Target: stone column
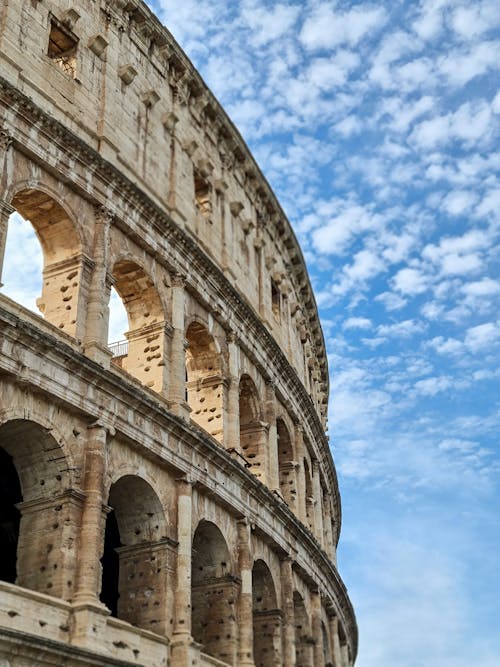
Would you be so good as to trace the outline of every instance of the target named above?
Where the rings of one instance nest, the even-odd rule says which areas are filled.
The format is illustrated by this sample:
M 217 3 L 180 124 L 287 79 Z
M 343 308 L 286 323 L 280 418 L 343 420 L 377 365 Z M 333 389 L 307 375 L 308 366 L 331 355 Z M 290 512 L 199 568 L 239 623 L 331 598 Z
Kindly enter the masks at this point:
M 334 667 L 342 667 L 342 662 L 340 642 L 339 638 L 338 629 L 338 618 L 335 616 L 331 616 L 329 620 L 329 626 L 332 648 L 332 652 Z
M 95 212 L 94 243 L 92 260 L 94 264 L 88 292 L 86 323 L 84 341 L 84 352 L 91 358 L 104 366 L 108 368 L 112 354 L 108 349 L 107 342 L 109 315 L 109 302 L 112 279 L 108 273 L 109 243 L 110 228 L 114 217 L 112 213 L 104 207 L 96 207 Z
M 272 490 L 280 490 L 279 476 L 278 444 L 276 418 L 276 399 L 275 386 L 273 382 L 269 381 L 266 384 L 265 407 L 265 421 L 269 424 L 268 439 L 268 452 L 266 478 L 268 487 Z
M 295 424 L 295 451 L 298 465 L 296 473 L 297 475 L 297 497 L 298 516 L 302 523 L 307 527 L 308 523 L 307 519 L 306 502 L 306 490 L 304 464 L 304 452 L 303 431 L 300 424 Z
M 238 349 L 235 336 L 233 332 L 227 333 L 228 359 L 228 371 L 225 406 L 225 413 L 223 422 L 224 428 L 223 441 L 225 448 L 233 450 L 240 454 L 241 452 L 239 414 L 239 384 L 238 361 Z
M 87 436 L 85 445 L 83 490 L 85 494 L 82 516 L 82 523 L 78 550 L 77 581 L 75 603 L 81 604 L 86 603 L 99 604 L 99 596 L 101 587 L 102 569 L 100 561 L 103 552 L 106 510 L 105 505 L 104 491 L 106 460 L 106 447 L 109 430 L 98 421 L 88 427 Z
M 241 584 L 238 608 L 239 626 L 238 649 L 238 665 L 245 666 L 253 666 L 253 612 L 252 589 L 252 562 L 250 542 L 250 528 L 247 520 L 243 519 L 238 522 L 238 557 L 239 575 L 241 578 Z
M 88 427 L 85 445 L 83 480 L 84 499 L 79 540 L 76 579 L 76 590 L 73 607 L 73 622 L 71 632 L 71 644 L 91 648 L 100 637 L 106 634 L 106 620 L 110 612 L 99 599 L 102 579 L 102 567 L 100 561 L 103 553 L 106 518 L 109 508 L 105 503 L 104 491 L 106 468 L 106 451 L 108 435 L 115 433 L 97 421 Z
M 341 643 L 341 666 L 344 667 L 350 667 L 349 651 L 347 643 Z
M 185 641 L 191 640 L 191 565 L 192 543 L 192 482 L 185 478 L 179 478 L 177 482 L 177 538 L 178 544 L 176 578 L 176 585 L 174 597 L 174 637 Z
M 282 647 L 283 667 L 294 667 L 295 663 L 295 627 L 293 594 L 292 558 L 286 557 L 281 562 L 281 570 L 280 574 L 281 584 L 281 604 L 283 616 L 282 637 Z
M 2 275 L 6 242 L 7 238 L 8 224 L 9 217 L 15 210 L 10 204 L 0 199 L 0 289 L 3 285 L 2 280 Z
M 321 604 L 321 597 L 318 591 L 314 591 L 311 595 L 311 606 L 312 634 L 314 641 L 313 653 L 314 657 L 314 667 L 324 667 L 325 662 L 324 658 L 322 625 L 321 616 L 322 605 Z
M 319 544 L 324 545 L 323 523 L 322 506 L 322 492 L 319 461 L 315 459 L 312 462 L 312 480 L 314 500 L 314 532 Z
M 168 396 L 172 409 L 177 415 L 188 419 L 190 410 L 186 400 L 186 364 L 185 353 L 186 349 L 185 328 L 185 277 L 180 274 L 176 274 L 172 277 L 171 298 L 172 328 L 170 343 L 169 391 Z
M 330 494 L 327 492 L 323 494 L 323 526 L 325 538 L 324 548 L 327 554 L 333 562 L 335 558 L 335 549 L 333 537 L 331 503 Z

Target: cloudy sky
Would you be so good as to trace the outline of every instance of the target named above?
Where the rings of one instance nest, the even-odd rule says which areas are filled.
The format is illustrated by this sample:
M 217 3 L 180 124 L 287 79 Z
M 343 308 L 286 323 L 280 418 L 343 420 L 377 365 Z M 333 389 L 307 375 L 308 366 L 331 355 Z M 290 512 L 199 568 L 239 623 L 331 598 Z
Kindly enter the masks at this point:
M 356 609 L 360 632 L 358 667 L 496 667 L 500 666 L 500 455 L 497 437 L 500 429 L 500 291 L 499 248 L 500 222 L 499 133 L 500 3 L 496 0 L 382 0 L 376 3 L 311 0 L 276 2 L 269 0 L 152 0 L 148 2 L 175 36 L 242 133 L 293 224 L 307 260 L 320 309 L 329 352 L 331 382 L 330 435 L 343 498 L 343 523 L 338 564 Z

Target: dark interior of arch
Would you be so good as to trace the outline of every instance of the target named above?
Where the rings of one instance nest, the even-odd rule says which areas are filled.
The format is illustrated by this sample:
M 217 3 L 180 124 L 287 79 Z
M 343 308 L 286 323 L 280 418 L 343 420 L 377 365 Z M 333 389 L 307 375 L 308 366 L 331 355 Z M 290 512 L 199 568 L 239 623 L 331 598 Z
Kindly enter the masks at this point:
M 243 375 L 240 381 L 239 390 L 239 407 L 240 427 L 259 421 L 261 418 L 260 402 L 257 390 L 253 381 L 248 375 Z
M 22 499 L 21 488 L 18 475 L 11 456 L 2 448 L 0 448 L 0 580 L 15 584 L 16 578 L 17 547 L 19 535 L 20 513 L 16 506 Z
M 261 560 L 257 560 L 254 565 L 252 571 L 252 594 L 253 608 L 254 612 L 263 612 L 277 609 L 277 601 L 276 592 L 273 579 L 270 571 L 265 562 Z
M 102 571 L 102 584 L 101 588 L 100 599 L 110 611 L 113 617 L 118 617 L 119 585 L 119 556 L 117 550 L 121 546 L 120 535 L 114 510 L 107 515 L 106 521 L 104 547 L 103 555 L 101 559 Z

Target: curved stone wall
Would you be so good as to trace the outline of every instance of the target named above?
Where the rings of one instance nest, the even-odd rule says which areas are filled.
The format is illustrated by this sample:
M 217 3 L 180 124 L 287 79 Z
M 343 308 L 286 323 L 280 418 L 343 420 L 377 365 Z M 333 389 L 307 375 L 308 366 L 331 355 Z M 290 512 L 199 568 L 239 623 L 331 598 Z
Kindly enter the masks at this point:
M 0 618 L 0 655 L 16 656 L 11 665 L 29 665 L 38 644 L 47 664 L 57 655 L 74 663 L 167 665 L 352 665 L 358 648 L 355 616 L 334 562 L 341 521 L 337 479 L 325 433 L 328 381 L 326 356 L 316 308 L 301 252 L 287 220 L 239 134 L 167 30 L 139 0 L 86 0 L 72 5 L 66 0 L 7 3 L 0 11 L 0 165 L 0 270 L 13 213 L 32 223 L 43 253 L 42 287 L 36 315 L 0 292 L 0 448 L 5 492 L 1 499 L 3 560 L 0 564 L 0 593 L 6 614 Z M 110 290 L 114 287 L 129 318 L 125 341 L 108 345 Z

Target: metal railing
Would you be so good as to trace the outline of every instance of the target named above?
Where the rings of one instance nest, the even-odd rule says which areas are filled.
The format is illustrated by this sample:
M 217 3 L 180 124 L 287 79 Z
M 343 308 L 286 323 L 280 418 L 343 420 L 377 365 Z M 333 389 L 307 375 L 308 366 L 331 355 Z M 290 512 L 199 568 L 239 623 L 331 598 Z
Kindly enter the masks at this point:
M 119 357 L 126 356 L 128 353 L 129 344 L 128 340 L 122 340 L 108 344 L 108 348 L 112 353 L 113 357 Z

